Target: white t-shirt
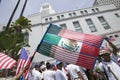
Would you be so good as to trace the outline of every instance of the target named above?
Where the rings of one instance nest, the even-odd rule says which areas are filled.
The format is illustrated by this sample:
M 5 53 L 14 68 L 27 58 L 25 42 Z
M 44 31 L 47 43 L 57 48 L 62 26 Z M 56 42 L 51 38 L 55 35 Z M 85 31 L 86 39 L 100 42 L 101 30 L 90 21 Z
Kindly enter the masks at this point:
M 34 80 L 41 80 L 42 74 L 34 68 L 32 71 L 33 79 Z
M 105 70 L 108 76 L 109 80 L 116 80 L 114 76 L 108 68 L 109 66 L 110 68 L 114 74 L 115 74 L 118 79 L 119 80 L 120 80 L 120 68 L 115 62 L 111 60 L 110 62 L 101 62 L 100 65 L 99 63 L 97 67 L 102 71 L 104 72 Z
M 79 66 L 80 70 L 80 71 L 82 74 L 84 80 L 88 80 L 87 74 L 86 76 L 84 69 L 85 70 L 87 69 L 84 68 Z
M 61 70 L 57 69 L 56 74 L 55 76 L 56 80 L 67 80 L 67 77 L 65 73 Z
M 67 68 L 66 68 L 68 72 L 70 75 L 71 80 L 75 80 L 74 79 L 79 77 L 77 73 L 78 72 L 80 72 L 79 66 L 72 64 L 67 65 Z
M 43 72 L 43 79 L 46 80 L 55 80 L 55 76 L 56 72 L 51 70 L 45 70 L 47 71 Z

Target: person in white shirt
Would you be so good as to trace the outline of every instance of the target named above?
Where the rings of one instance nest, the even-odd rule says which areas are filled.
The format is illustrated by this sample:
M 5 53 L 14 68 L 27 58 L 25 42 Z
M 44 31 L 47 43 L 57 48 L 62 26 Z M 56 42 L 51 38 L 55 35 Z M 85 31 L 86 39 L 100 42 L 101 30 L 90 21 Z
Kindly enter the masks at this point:
M 118 64 L 120 67 L 120 52 L 118 48 L 110 41 L 109 40 L 106 36 L 105 39 L 106 40 L 108 44 L 106 44 L 107 49 L 111 52 L 110 58 L 111 56 L 111 60 Z M 104 42 L 105 42 L 105 41 L 104 40 Z
M 66 74 L 62 71 L 63 63 L 64 62 L 58 61 L 56 62 L 57 68 L 57 70 L 55 75 L 55 79 L 58 80 L 67 80 L 67 78 Z
M 68 74 L 70 74 L 70 76 L 71 80 L 84 80 L 82 73 L 80 71 L 80 67 L 76 65 L 72 64 L 71 64 L 67 65 L 67 67 Z
M 115 62 L 111 60 L 110 55 L 110 51 L 102 50 L 100 54 L 103 60 L 103 61 L 96 66 L 99 68 L 100 72 L 104 73 L 106 76 L 108 80 L 120 80 L 120 69 L 119 65 L 115 63 Z
M 43 80 L 55 80 L 55 76 L 56 72 L 52 70 L 52 66 L 48 61 L 46 64 L 47 71 L 46 69 L 43 73 Z
M 32 71 L 33 79 L 34 80 L 41 80 L 41 77 L 42 75 L 39 71 L 40 68 L 39 65 L 35 65 L 35 66 Z

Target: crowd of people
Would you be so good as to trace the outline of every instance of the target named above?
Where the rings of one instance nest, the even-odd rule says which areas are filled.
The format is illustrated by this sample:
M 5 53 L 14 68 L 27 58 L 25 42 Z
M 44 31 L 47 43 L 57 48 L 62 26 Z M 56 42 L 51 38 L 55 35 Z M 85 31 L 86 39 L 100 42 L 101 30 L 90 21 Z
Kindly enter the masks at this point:
M 58 60 L 57 62 L 56 60 L 56 64 L 52 64 L 49 62 L 46 63 L 46 64 L 42 61 L 39 65 L 37 64 L 32 68 L 29 74 L 28 80 L 88 80 L 87 76 L 86 75 L 84 69 L 85 71 L 85 69 L 79 66 L 72 64 L 65 63 Z
M 59 60 L 57 60 L 55 64 L 49 63 L 51 62 L 46 62 L 42 61 L 38 64 L 39 63 L 35 64 L 32 68 L 31 66 L 28 76 L 28 79 L 26 80 L 120 80 L 120 53 L 118 48 L 107 39 L 109 38 L 105 38 L 105 39 L 108 43 L 107 47 L 105 44 L 104 48 L 101 49 L 98 57 L 97 58 L 96 62 L 93 69 L 87 69 L 83 67 L 77 65 L 64 62 L 62 62 Z M 18 75 L 16 75 L 10 79 L 4 79 L 0 78 L 0 80 L 18 80 L 18 79 L 20 80 L 20 76 L 27 70 L 29 66 L 26 66 L 24 70 L 23 68 L 23 72 L 22 70 Z M 22 78 L 21 80 L 23 80 Z
M 56 61 L 56 65 L 55 63 L 54 65 L 49 62 L 46 63 L 46 65 L 43 61 L 39 64 L 41 65 L 35 65 L 33 69 L 32 69 L 30 74 L 32 75 L 29 75 L 29 80 L 120 80 L 120 53 L 118 48 L 107 39 L 109 38 L 105 38 L 105 42 L 106 40 L 108 44 L 103 46 L 105 47 L 103 48 L 101 48 L 99 55 L 97 58 L 94 68 L 90 70 L 91 69 L 87 69 L 83 67 L 73 64 L 71 64 L 59 61 L 60 60 Z

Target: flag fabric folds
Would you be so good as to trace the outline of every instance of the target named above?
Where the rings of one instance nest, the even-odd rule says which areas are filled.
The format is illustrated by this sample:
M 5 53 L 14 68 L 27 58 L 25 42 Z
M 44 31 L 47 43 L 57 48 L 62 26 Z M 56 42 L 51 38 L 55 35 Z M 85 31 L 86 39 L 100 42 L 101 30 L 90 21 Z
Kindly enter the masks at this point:
M 5 53 L 0 52 L 0 69 L 11 69 L 16 63 L 16 61 L 12 58 L 7 55 L 3 54 Z
M 70 63 L 78 65 L 84 67 L 88 69 L 92 69 L 94 66 L 96 59 L 96 58 L 99 54 L 100 47 L 102 43 L 103 39 L 103 37 L 101 36 L 93 35 L 89 34 L 85 34 L 78 32 L 76 32 L 71 30 L 63 29 L 60 27 L 56 25 L 50 24 L 47 30 L 38 46 L 36 51 L 44 55 L 54 58 L 58 60 L 62 60 L 61 61 Z
M 20 55 L 18 60 L 16 74 L 18 74 L 22 69 L 23 71 L 23 67 L 24 69 L 26 65 L 30 63 L 30 57 L 26 50 L 24 49 L 26 48 L 22 48 L 20 52 Z M 27 79 L 29 71 L 29 69 L 24 73 L 23 78 L 26 79 Z

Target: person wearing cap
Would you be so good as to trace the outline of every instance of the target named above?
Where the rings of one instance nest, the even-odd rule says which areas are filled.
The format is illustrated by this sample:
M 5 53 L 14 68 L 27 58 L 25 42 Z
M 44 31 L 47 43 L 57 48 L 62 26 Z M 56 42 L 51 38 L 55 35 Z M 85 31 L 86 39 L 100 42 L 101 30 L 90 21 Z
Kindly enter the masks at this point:
M 120 52 L 118 48 L 110 41 L 109 41 L 108 37 L 105 37 L 105 41 L 106 40 L 108 44 L 106 46 L 109 51 L 110 49 L 111 54 L 112 55 L 110 55 L 112 60 L 120 66 Z
M 40 66 L 41 73 L 42 73 L 46 70 L 46 66 L 44 64 Z
M 104 74 L 105 76 L 106 74 L 106 79 L 104 80 L 120 80 L 120 68 L 115 62 L 111 60 L 110 55 L 110 51 L 108 50 L 101 50 L 100 53 L 101 59 L 102 57 L 102 62 L 100 62 L 97 66 L 99 69 L 100 73 Z
M 46 71 L 46 67 L 43 63 L 40 67 L 40 71 L 42 75 L 41 80 L 44 80 L 44 72 Z
M 59 61 L 56 61 L 57 70 L 55 75 L 55 79 L 58 80 L 67 80 L 67 76 L 66 75 L 62 70 L 63 64 L 64 66 L 63 62 Z

